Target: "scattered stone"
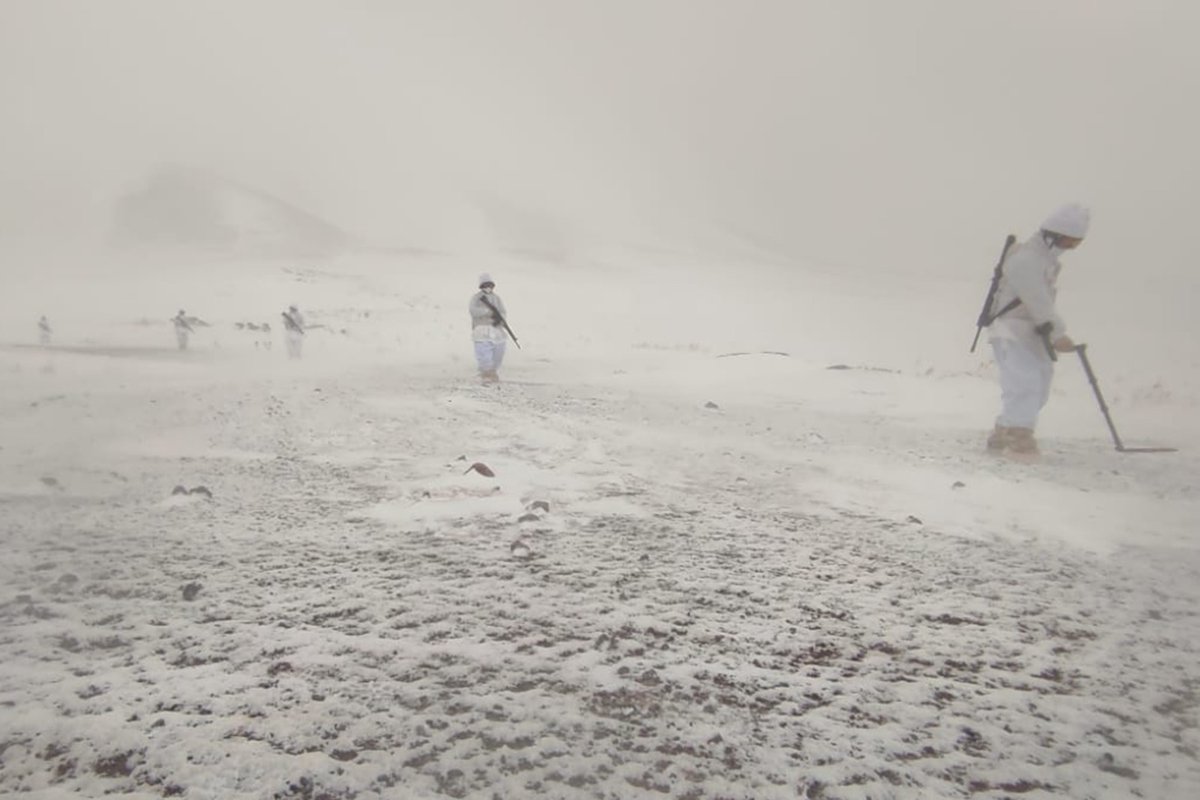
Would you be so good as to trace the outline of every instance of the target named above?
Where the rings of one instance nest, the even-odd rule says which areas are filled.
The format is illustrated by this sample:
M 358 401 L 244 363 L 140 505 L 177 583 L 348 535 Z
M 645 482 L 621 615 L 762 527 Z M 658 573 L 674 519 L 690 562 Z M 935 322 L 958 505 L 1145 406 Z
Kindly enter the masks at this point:
M 172 496 L 179 495 L 186 495 L 189 493 L 187 488 L 181 485 L 176 485 L 171 492 Z
M 67 746 L 55 742 L 47 745 L 37 756 L 41 759 L 47 761 L 53 760 L 69 753 L 71 749 Z
M 487 477 L 495 477 L 494 471 L 485 464 L 481 462 L 475 462 L 462 474 L 467 474 L 473 471 Z
M 1097 763 L 1097 767 L 1102 771 L 1132 780 L 1136 780 L 1140 777 L 1140 773 L 1134 769 L 1117 765 L 1111 753 L 1104 753 Z
M 639 683 L 646 686 L 656 686 L 660 684 L 662 680 L 656 671 L 652 669 L 648 669 L 634 679 L 634 680 Z
M 198 595 L 202 588 L 201 584 L 195 582 L 191 582 L 182 587 L 182 596 L 185 601 L 193 601 Z
M 267 670 L 267 674 L 269 677 L 273 677 L 283 672 L 293 672 L 293 667 L 291 663 L 287 661 L 279 661 L 270 665 Z
M 530 511 L 542 510 L 549 514 L 550 510 L 550 506 L 547 501 L 537 500 L 530 504 L 528 507 Z
M 45 476 L 40 479 L 41 483 L 47 487 L 61 491 L 63 487 L 56 478 L 49 476 Z
M 893 374 L 898 374 L 898 370 L 874 366 L 866 365 L 855 366 L 842 363 L 830 365 L 825 368 L 828 370 L 858 370 L 872 372 L 888 373 Z
M 188 490 L 188 495 L 202 495 L 212 500 L 213 495 L 211 491 L 205 486 L 201 485 Z
M 966 484 L 961 481 L 955 481 L 952 485 L 951 489 L 965 488 Z
M 917 524 L 923 524 L 923 521 L 919 518 L 913 515 L 908 515 L 906 521 L 910 523 Z
M 451 769 L 444 775 L 435 772 L 434 777 L 437 783 L 436 792 L 455 798 L 463 798 L 467 796 L 470 788 L 464 772 L 459 769 Z
M 784 357 L 790 357 L 789 353 L 783 351 L 765 350 L 751 352 L 741 351 L 718 354 L 715 358 L 723 358 L 736 357 L 750 355 L 772 355 Z
M 528 545 L 522 540 L 518 539 L 510 545 L 510 549 L 511 553 L 514 558 L 528 558 L 532 552 Z
M 525 513 L 517 519 L 518 523 L 532 522 L 536 522 L 540 520 L 540 518 L 538 515 L 531 513 Z
M 706 402 L 704 408 L 714 410 L 719 410 L 719 405 L 711 401 Z
M 93 772 L 102 777 L 111 778 L 127 777 L 133 773 L 136 764 L 130 762 L 139 754 L 133 750 L 98 759 L 92 765 Z
M 80 580 L 74 573 L 65 573 L 59 577 L 57 583 L 61 585 L 74 585 Z

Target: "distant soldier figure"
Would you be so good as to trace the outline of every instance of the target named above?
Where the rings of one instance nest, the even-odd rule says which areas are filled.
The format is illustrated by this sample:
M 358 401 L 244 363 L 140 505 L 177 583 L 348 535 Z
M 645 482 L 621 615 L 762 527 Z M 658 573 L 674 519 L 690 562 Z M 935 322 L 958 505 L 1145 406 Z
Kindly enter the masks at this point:
M 46 346 L 50 345 L 52 330 L 46 316 L 43 315 L 38 322 L 39 336 L 39 341 L 41 345 Z
M 289 306 L 288 311 L 282 313 L 285 330 L 285 338 L 289 359 L 300 359 L 305 330 L 305 320 L 295 304 Z
M 494 383 L 499 381 L 498 371 L 503 361 L 506 350 L 507 338 L 507 326 L 505 306 L 500 297 L 494 293 L 495 284 L 488 272 L 479 276 L 479 290 L 471 299 L 469 305 L 475 354 L 480 377 L 486 383 Z
M 172 320 L 179 350 L 186 350 L 188 347 L 189 336 L 194 330 L 186 317 L 186 313 L 182 308 Z

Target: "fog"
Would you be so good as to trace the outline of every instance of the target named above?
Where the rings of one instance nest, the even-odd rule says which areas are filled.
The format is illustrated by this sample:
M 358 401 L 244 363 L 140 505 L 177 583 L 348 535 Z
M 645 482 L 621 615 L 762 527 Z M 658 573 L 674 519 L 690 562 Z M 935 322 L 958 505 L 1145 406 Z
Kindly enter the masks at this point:
M 1094 208 L 1093 236 L 1079 258 L 1106 280 L 1121 281 L 1123 271 L 1192 281 L 1187 241 L 1200 174 L 1196 153 L 1200 58 L 1192 45 L 1200 8 L 1187 0 L 964 3 L 953 0 L 723 1 L 669 0 L 452 2 L 206 2 L 14 0 L 0 6 L 0 232 L 6 242 L 101 241 L 115 199 L 164 162 L 205 169 L 268 190 L 374 244 L 486 250 L 496 245 L 495 215 L 510 215 L 570 253 L 613 242 L 750 252 L 879 270 L 937 274 L 984 270 L 1006 232 L 1027 233 L 1054 205 L 1076 199 Z
M 1180 0 L 0 0 L 0 650 L 0 795 L 251 797 L 997 797 L 1002 796 L 1200 798 L 1196 704 L 1200 550 L 1200 363 L 1190 231 L 1197 208 L 1200 2 Z M 982 298 L 1006 233 L 1028 235 L 1059 204 L 1075 201 L 1093 208 L 1091 236 L 1065 259 L 1058 307 L 1080 349 L 1061 358 L 1031 456 L 1027 429 L 996 430 L 1011 446 L 984 452 L 1001 400 L 987 342 L 968 352 Z M 507 341 L 466 307 L 486 270 L 503 300 Z

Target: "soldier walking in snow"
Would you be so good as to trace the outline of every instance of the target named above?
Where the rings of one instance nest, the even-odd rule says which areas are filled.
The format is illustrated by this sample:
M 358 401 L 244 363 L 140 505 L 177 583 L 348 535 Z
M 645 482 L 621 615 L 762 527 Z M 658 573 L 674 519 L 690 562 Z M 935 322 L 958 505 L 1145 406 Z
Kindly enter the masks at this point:
M 499 381 L 498 370 L 502 363 L 506 349 L 506 311 L 502 300 L 494 291 L 495 284 L 488 272 L 479 276 L 479 290 L 471 299 L 469 304 L 475 355 L 480 376 L 484 382 L 493 383 Z
M 50 346 L 52 330 L 46 316 L 42 315 L 38 322 L 39 336 L 39 343 L 43 346 Z
M 289 359 L 300 359 L 304 336 L 306 335 L 304 319 L 297 306 L 292 304 L 287 311 L 282 313 L 285 330 L 285 338 Z
M 178 348 L 180 350 L 186 350 L 188 347 L 189 334 L 194 330 L 188 320 L 185 311 L 181 309 L 172 320 L 174 327 Z
M 990 339 L 1000 377 L 1002 410 L 987 441 L 988 451 L 1036 458 L 1038 448 L 1034 433 L 1039 413 L 1048 399 L 1053 373 L 1051 351 L 1072 352 L 1075 347 L 1055 306 L 1061 255 L 1079 245 L 1086 236 L 1090 220 L 1089 210 L 1078 205 L 1066 205 L 1050 215 L 1035 234 L 1012 250 L 1004 261 L 990 315 Z

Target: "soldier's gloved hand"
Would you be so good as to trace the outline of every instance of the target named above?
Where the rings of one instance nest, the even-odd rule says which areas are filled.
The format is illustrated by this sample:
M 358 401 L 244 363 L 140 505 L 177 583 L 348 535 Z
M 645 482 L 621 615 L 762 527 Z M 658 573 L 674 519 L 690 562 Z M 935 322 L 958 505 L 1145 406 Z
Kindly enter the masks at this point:
M 1053 346 L 1056 351 L 1063 353 L 1072 352 L 1076 349 L 1076 345 L 1069 336 L 1064 335 L 1059 337 L 1053 342 Z

